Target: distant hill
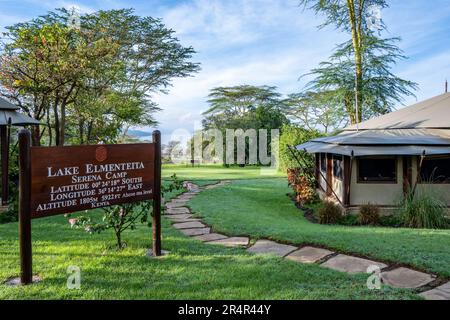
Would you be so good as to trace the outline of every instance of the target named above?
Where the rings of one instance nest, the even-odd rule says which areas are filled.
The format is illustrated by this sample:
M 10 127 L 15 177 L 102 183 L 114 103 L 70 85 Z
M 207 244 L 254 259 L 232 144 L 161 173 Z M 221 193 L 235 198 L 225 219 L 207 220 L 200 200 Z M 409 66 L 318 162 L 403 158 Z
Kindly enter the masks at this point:
M 135 130 L 129 129 L 127 132 L 128 135 L 134 137 L 140 138 L 145 137 L 150 137 L 152 134 L 152 132 L 143 131 L 141 130 Z

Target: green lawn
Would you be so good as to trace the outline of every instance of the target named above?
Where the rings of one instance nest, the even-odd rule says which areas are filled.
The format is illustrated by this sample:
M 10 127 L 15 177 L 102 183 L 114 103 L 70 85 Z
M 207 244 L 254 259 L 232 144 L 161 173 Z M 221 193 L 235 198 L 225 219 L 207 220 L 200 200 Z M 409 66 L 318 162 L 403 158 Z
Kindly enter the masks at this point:
M 205 191 L 191 201 L 190 206 L 209 224 L 217 231 L 235 235 L 248 235 L 254 238 L 271 238 L 296 244 L 309 243 L 321 245 L 340 251 L 358 254 L 389 262 L 397 262 L 411 265 L 430 272 L 434 272 L 444 277 L 450 277 L 450 230 L 423 230 L 400 228 L 327 226 L 310 223 L 303 216 L 286 195 L 290 190 L 287 186 L 285 179 L 273 178 L 275 179 L 245 180 L 234 181 L 231 185 Z
M 79 230 L 70 229 L 66 219 L 62 216 L 33 220 L 33 270 L 43 278 L 43 282 L 24 287 L 10 287 L 0 284 L 0 299 L 414 299 L 418 298 L 409 291 L 384 288 L 380 291 L 366 289 L 366 275 L 350 276 L 313 265 L 304 265 L 274 257 L 249 255 L 242 249 L 229 249 L 218 246 L 206 245 L 198 241 L 187 238 L 170 226 L 167 220 L 163 220 L 163 248 L 170 251 L 170 255 L 157 259 L 145 257 L 146 250 L 151 246 L 151 229 L 142 226 L 133 232 L 126 232 L 124 238 L 128 244 L 127 248 L 120 252 L 112 248 L 115 242 L 112 234 L 108 232 L 98 235 L 89 235 Z M 19 274 L 19 262 L 17 224 L 0 225 L 0 283 Z M 66 271 L 71 264 L 81 268 L 81 290 L 66 289 L 67 276 Z
M 134 231 L 126 231 L 123 237 L 128 244 L 124 250 L 118 251 L 114 248 L 115 240 L 112 232 L 92 235 L 70 228 L 66 217 L 56 216 L 33 221 L 33 259 L 34 272 L 42 276 L 43 282 L 25 287 L 8 287 L 2 283 L 9 278 L 19 274 L 19 252 L 17 222 L 0 226 L 0 299 L 352 299 L 418 299 L 410 290 L 399 290 L 383 286 L 382 290 L 368 290 L 366 286 L 367 275 L 361 274 L 353 276 L 320 267 L 316 265 L 304 265 L 276 257 L 247 254 L 244 249 L 233 249 L 204 244 L 183 235 L 171 227 L 169 221 L 163 218 L 163 248 L 171 252 L 168 256 L 156 259 L 145 257 L 146 250 L 151 246 L 151 230 L 143 225 Z M 164 166 L 164 176 L 169 176 L 173 173 L 202 185 L 216 182 L 221 179 L 233 179 L 232 185 L 205 191 L 191 201 L 190 205 L 218 230 L 231 234 L 247 234 L 253 237 L 271 237 L 297 243 L 308 242 L 320 243 L 344 250 L 365 253 L 377 257 L 397 257 L 430 267 L 444 274 L 449 258 L 448 248 L 449 232 L 360 228 L 328 227 L 313 225 L 304 220 L 286 196 L 287 189 L 285 179 L 261 177 L 258 168 L 235 168 L 207 167 L 193 168 Z M 70 290 L 66 288 L 67 275 L 66 270 L 71 264 L 81 268 L 81 290 Z M 167 200 L 176 194 L 166 194 Z M 428 262 L 423 252 L 428 252 Z M 99 216 L 99 211 L 90 213 Z
M 199 167 L 197 166 L 194 167 L 185 165 L 163 165 L 162 172 L 163 177 L 168 177 L 175 173 L 180 179 L 199 180 L 224 180 L 231 179 L 229 180 L 244 179 L 256 179 L 286 176 L 279 172 L 274 175 L 267 175 L 265 171 L 259 167 L 255 166 L 242 167 L 234 166 L 229 168 L 219 165 L 203 165 Z

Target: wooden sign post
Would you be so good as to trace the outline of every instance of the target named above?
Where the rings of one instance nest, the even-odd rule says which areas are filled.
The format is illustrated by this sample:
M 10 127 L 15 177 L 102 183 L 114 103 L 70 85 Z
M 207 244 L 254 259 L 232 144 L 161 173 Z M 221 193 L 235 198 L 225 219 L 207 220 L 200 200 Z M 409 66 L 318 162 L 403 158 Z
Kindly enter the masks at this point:
M 154 131 L 152 136 L 155 147 L 154 180 L 154 189 L 155 195 L 153 199 L 153 215 L 152 228 L 153 242 L 152 251 L 154 256 L 161 256 L 161 135 L 159 131 Z
M 28 284 L 32 283 L 32 255 L 31 232 L 31 209 L 30 205 L 31 187 L 31 172 L 30 157 L 31 135 L 29 131 L 24 129 L 19 132 L 19 215 L 19 228 L 20 250 L 21 271 L 20 280 L 22 284 Z
M 68 146 L 58 147 L 32 147 L 30 131 L 21 130 L 19 134 L 20 189 L 19 194 L 19 226 L 21 269 L 21 284 L 28 284 L 32 282 L 31 218 L 32 219 L 139 201 L 153 200 L 153 249 L 153 255 L 157 256 L 161 255 L 161 139 L 159 130 L 153 133 L 153 143 L 102 145 Z

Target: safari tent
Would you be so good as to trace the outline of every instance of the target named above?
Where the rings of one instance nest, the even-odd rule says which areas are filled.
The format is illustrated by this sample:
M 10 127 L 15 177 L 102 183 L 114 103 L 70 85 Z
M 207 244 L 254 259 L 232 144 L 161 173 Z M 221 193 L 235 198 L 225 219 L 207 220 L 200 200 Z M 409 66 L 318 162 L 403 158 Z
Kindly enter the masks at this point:
M 318 138 L 297 146 L 297 149 L 315 155 L 316 163 L 315 173 L 317 191 L 321 197 L 336 201 L 349 211 L 367 203 L 375 204 L 382 208 L 394 208 L 405 193 L 414 188 L 419 192 L 423 187 L 439 196 L 450 206 L 450 92 L 438 96 L 385 115 L 346 128 L 338 135 Z

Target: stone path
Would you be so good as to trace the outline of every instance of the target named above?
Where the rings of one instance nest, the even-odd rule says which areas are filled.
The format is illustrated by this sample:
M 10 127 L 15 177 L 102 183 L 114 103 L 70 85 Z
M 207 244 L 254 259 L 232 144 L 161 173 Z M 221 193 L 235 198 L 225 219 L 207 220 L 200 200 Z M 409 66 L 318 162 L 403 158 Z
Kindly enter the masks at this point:
M 428 284 L 436 279 L 436 277 L 425 273 L 402 267 L 385 272 L 382 272 L 381 275 L 383 282 L 388 284 L 394 287 L 403 288 L 416 288 L 421 287 Z
M 450 281 L 445 284 L 428 291 L 425 291 L 419 295 L 428 300 L 450 300 Z
M 213 189 L 230 183 L 230 181 L 221 181 L 221 182 L 201 188 L 192 183 L 186 182 L 184 184 L 188 191 L 173 199 L 165 205 L 165 216 L 172 221 L 174 227 L 184 234 L 207 244 L 223 245 L 229 247 L 244 247 L 247 252 L 255 254 L 268 254 L 278 256 L 295 262 L 308 264 L 315 263 L 327 268 L 351 274 L 364 273 L 371 273 L 376 269 L 381 271 L 381 281 L 391 287 L 414 289 L 420 292 L 420 296 L 429 300 L 450 300 L 450 281 L 434 288 L 432 284 L 437 280 L 436 276 L 404 267 L 394 268 L 383 263 L 362 258 L 338 253 L 326 249 L 310 246 L 298 247 L 293 245 L 283 244 L 270 240 L 257 240 L 253 245 L 249 246 L 250 241 L 249 237 L 237 236 L 229 236 L 213 232 L 210 227 L 202 223 L 201 219 L 195 218 L 187 206 L 188 202 L 204 189 Z M 424 292 L 425 288 L 430 289 Z
M 247 249 L 247 252 L 259 254 L 271 254 L 283 257 L 294 251 L 298 249 L 297 247 L 289 245 L 281 244 L 278 243 L 273 241 L 267 240 L 258 240 L 254 245 Z
M 286 256 L 287 259 L 302 263 L 315 263 L 322 259 L 323 259 L 328 256 L 334 254 L 334 252 L 324 249 L 307 246 L 297 250 Z
M 351 274 L 360 273 L 365 273 L 371 266 L 378 267 L 380 270 L 387 267 L 387 265 L 379 262 L 374 261 L 342 254 L 340 254 L 331 258 L 325 262 L 320 265 L 332 269 L 344 272 Z

